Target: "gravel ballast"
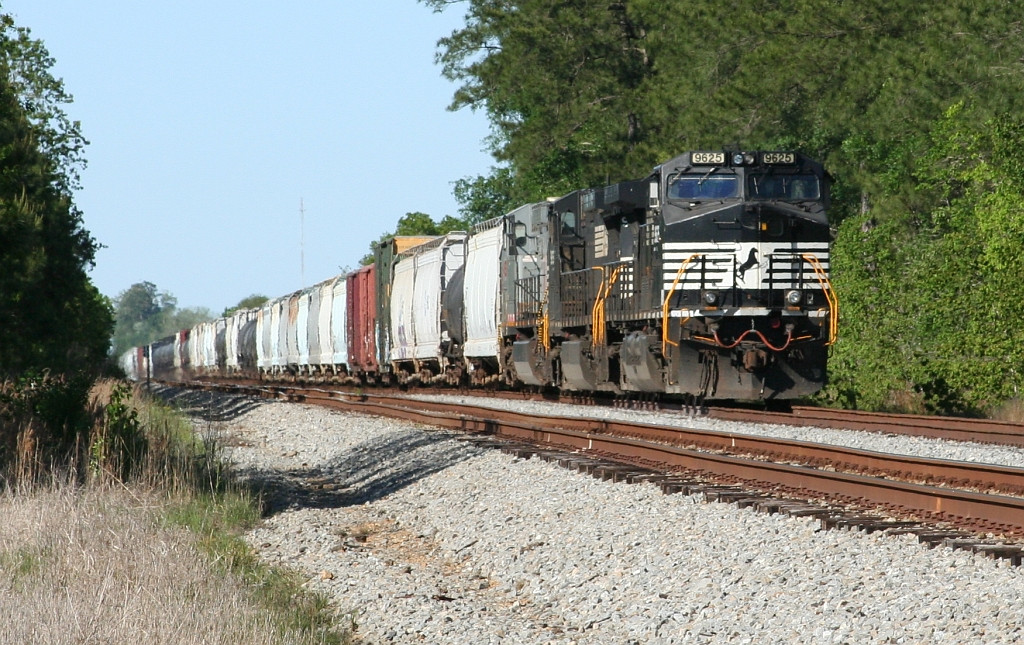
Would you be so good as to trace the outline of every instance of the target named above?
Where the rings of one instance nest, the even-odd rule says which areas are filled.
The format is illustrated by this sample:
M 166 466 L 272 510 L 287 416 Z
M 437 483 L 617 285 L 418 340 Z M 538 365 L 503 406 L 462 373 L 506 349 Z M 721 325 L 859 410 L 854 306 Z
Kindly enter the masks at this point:
M 820 530 L 817 521 L 757 512 L 680 495 L 665 495 L 651 484 L 628 485 L 604 482 L 538 459 L 521 459 L 455 439 L 449 433 L 397 421 L 330 411 L 310 406 L 272 402 L 242 406 L 234 419 L 217 423 L 216 430 L 228 438 L 230 456 L 248 476 L 269 484 L 271 514 L 247 539 L 266 561 L 298 568 L 308 579 L 308 586 L 329 596 L 341 614 L 353 617 L 361 643 L 966 643 L 1013 643 L 1024 636 L 1024 575 L 1007 563 L 941 547 L 931 550 L 912 537 Z

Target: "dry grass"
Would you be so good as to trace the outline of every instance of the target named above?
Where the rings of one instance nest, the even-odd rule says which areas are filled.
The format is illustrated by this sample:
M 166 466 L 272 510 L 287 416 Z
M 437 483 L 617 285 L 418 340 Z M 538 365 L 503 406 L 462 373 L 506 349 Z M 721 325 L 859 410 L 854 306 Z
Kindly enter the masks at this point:
M 184 529 L 162 526 L 157 503 L 117 489 L 77 491 L 68 486 L 29 494 L 4 494 L 0 500 L 0 569 L 0 642 L 62 644 L 98 642 L 137 643 L 249 643 L 313 642 L 296 633 L 282 632 L 268 613 L 251 600 L 238 577 L 216 569 L 196 546 L 196 537 Z
M 344 643 L 348 637 L 336 631 L 324 599 L 305 592 L 295 574 L 263 566 L 237 534 L 259 519 L 259 499 L 232 484 L 230 472 L 216 457 L 216 447 L 195 437 L 188 423 L 168 408 L 135 400 L 112 416 L 110 385 L 100 385 L 91 406 L 108 412 L 102 426 L 94 429 L 88 451 L 76 450 L 73 464 L 24 477 L 5 476 L 9 486 L 0 493 L 0 644 L 127 643 L 166 644 L 189 643 Z M 125 460 L 110 448 L 127 427 L 136 427 L 145 435 L 145 451 L 127 470 Z M 42 464 L 31 445 L 23 445 L 13 469 L 19 475 Z

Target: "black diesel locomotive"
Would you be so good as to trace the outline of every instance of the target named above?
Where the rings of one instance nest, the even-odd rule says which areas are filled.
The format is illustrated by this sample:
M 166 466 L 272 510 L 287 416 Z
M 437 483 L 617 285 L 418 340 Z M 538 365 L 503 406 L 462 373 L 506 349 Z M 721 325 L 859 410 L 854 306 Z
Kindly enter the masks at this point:
M 836 340 L 838 303 L 829 280 L 830 227 L 828 222 L 829 178 L 821 165 L 795 152 L 710 152 L 686 152 L 659 166 L 646 178 L 571 193 L 527 214 L 507 223 L 510 255 L 525 254 L 530 260 L 503 264 L 503 275 L 531 265 L 506 283 L 506 351 L 503 357 L 509 380 L 573 390 L 687 394 L 703 399 L 791 399 L 818 391 L 825 381 L 828 346 Z

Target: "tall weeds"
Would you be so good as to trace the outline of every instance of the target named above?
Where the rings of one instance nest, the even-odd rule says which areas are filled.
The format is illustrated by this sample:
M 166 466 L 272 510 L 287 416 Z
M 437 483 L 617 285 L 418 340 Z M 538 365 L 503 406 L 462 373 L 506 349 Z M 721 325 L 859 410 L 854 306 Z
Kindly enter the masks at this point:
M 173 410 L 117 381 L 98 382 L 84 399 L 88 428 L 61 424 L 55 428 L 40 416 L 39 389 L 60 389 L 64 384 L 4 384 L 0 389 L 2 483 L 0 493 L 0 617 L 0 642 L 57 644 L 85 642 L 220 643 L 346 643 L 350 636 L 336 628 L 325 600 L 304 591 L 296 574 L 273 569 L 259 562 L 239 535 L 260 519 L 260 496 L 235 482 L 229 466 L 218 457 L 214 432 L 197 435 L 189 421 Z
M 51 476 L 57 468 L 74 467 L 91 430 L 104 413 L 90 401 L 91 379 L 85 375 L 54 375 L 44 372 L 0 381 L 0 481 L 0 485 L 8 486 L 18 482 L 31 482 Z

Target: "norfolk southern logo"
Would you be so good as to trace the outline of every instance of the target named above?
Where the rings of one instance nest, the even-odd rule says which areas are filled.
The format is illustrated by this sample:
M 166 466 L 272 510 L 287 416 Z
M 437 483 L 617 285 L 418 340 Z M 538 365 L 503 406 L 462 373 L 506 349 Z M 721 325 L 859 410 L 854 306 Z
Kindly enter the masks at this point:
M 735 273 L 736 278 L 738 282 L 743 283 L 745 273 L 750 269 L 758 265 L 759 263 L 757 255 L 757 251 L 755 248 L 751 248 L 747 258 L 743 263 L 737 266 Z

